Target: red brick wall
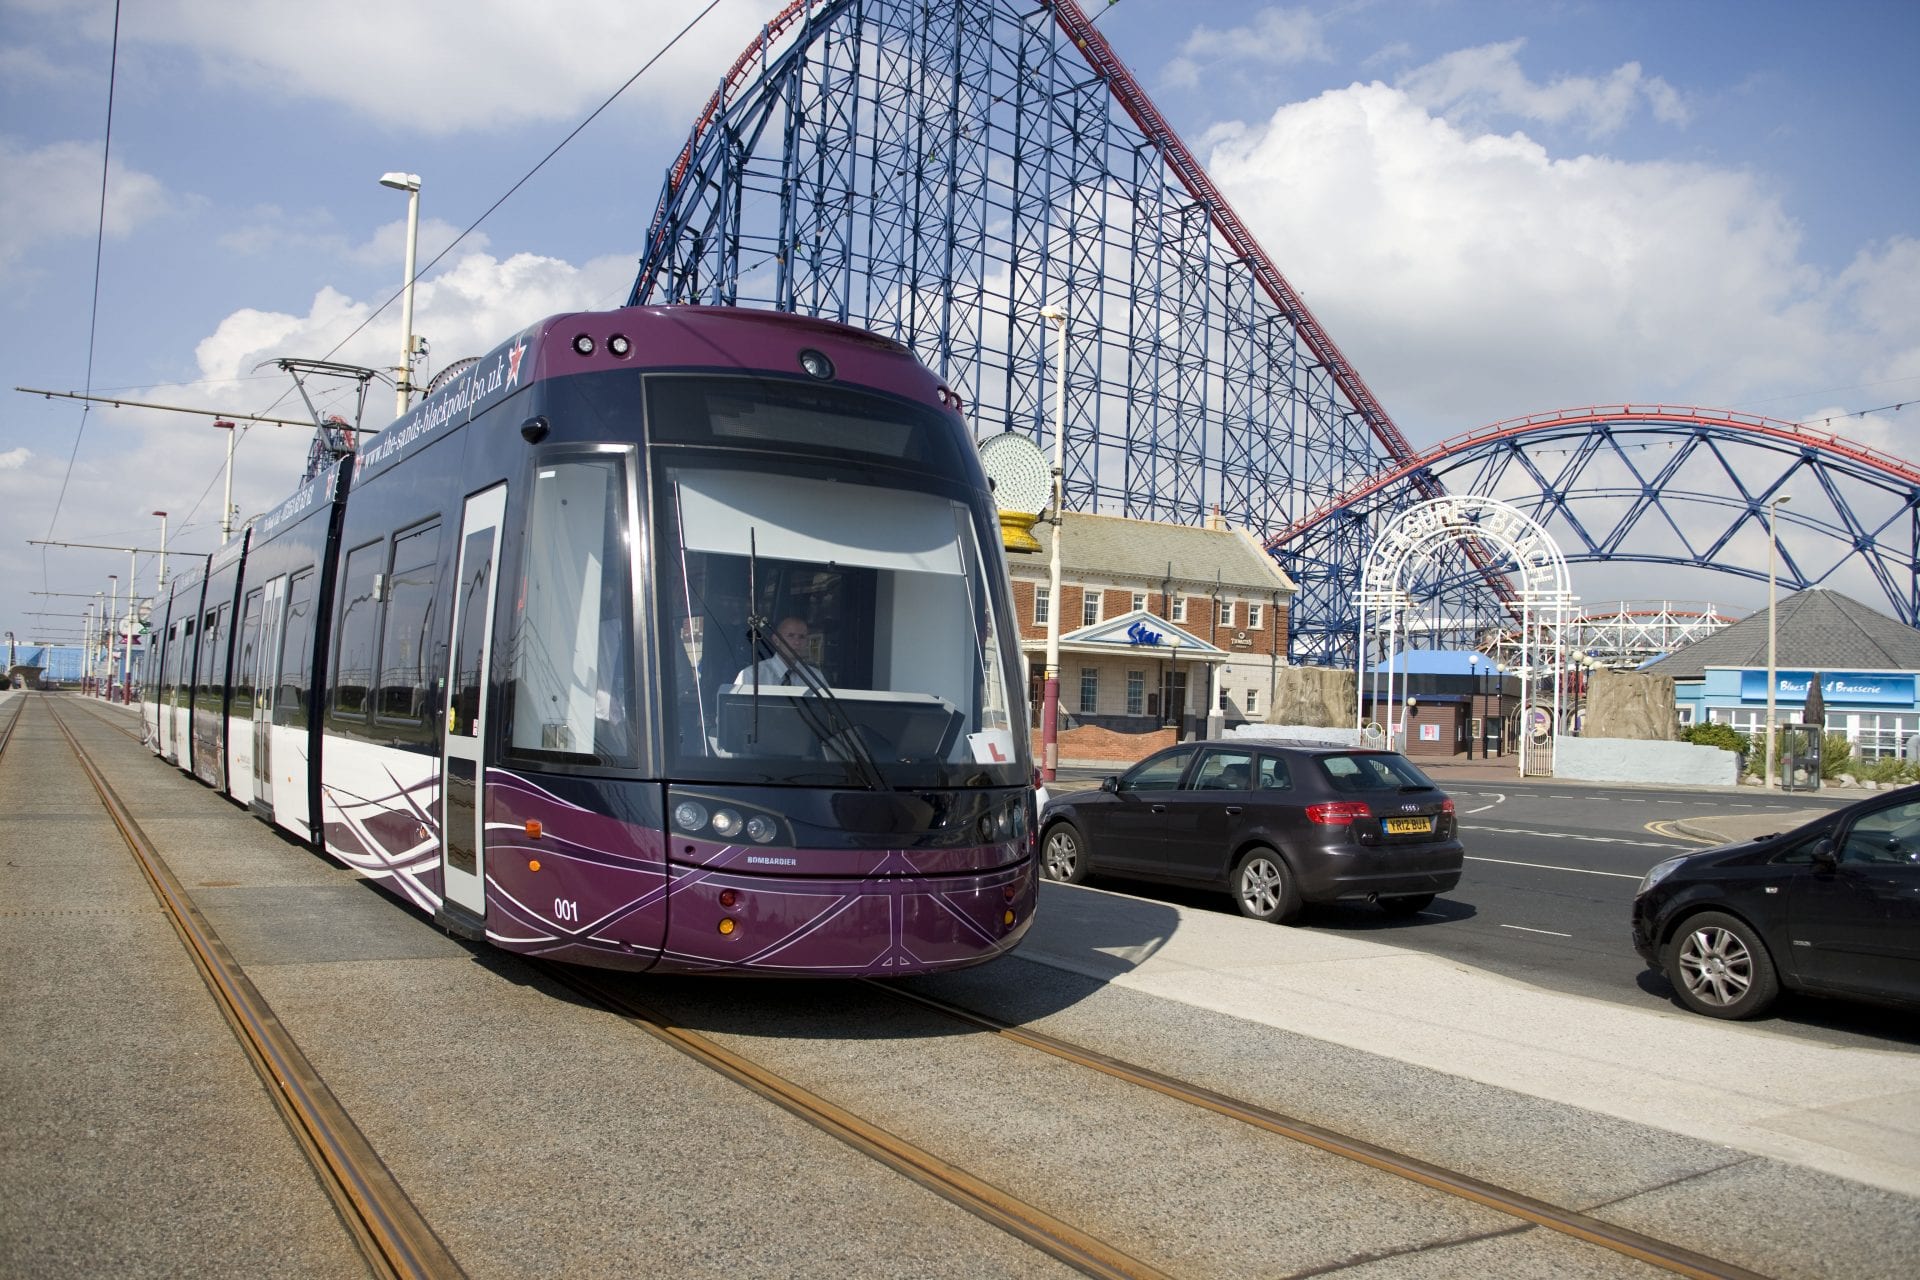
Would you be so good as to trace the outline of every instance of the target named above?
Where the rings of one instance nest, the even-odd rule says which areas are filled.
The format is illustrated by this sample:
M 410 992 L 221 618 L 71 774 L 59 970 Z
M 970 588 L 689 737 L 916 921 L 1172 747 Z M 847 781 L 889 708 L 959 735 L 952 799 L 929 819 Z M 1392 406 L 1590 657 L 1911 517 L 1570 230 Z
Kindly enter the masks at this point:
M 1120 762 L 1130 764 L 1175 742 L 1175 730 L 1170 726 L 1139 733 L 1123 733 L 1097 726 L 1079 726 L 1061 731 L 1058 739 L 1059 757 L 1062 761 L 1079 760 Z M 1032 749 L 1036 762 L 1042 757 L 1041 730 L 1032 731 Z

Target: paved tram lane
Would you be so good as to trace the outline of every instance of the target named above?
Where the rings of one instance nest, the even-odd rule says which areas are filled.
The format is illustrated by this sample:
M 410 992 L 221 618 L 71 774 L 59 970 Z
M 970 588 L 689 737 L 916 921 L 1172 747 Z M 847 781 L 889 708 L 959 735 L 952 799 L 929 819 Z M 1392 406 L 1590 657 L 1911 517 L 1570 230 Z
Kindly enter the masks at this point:
M 1920 1269 L 1920 1059 L 1800 1043 L 1757 1029 L 1567 997 L 1395 945 L 1322 927 L 1281 928 L 1147 898 L 1048 884 L 1032 934 L 1014 958 L 909 985 L 1250 1101 L 1775 1276 L 1908 1274 Z M 1059 1275 L 1063 1267 L 575 997 L 518 959 L 454 941 L 351 874 L 291 844 L 101 725 L 85 740 L 294 1035 L 470 1275 Z M 1173 1275 L 1646 1275 L 1641 1264 L 1327 1154 L 1282 1147 L 1199 1111 L 894 1004 L 870 985 L 637 979 L 621 980 L 697 1029 L 1074 1221 L 1102 1229 Z M 242 1273 L 217 1230 L 202 1240 L 198 1271 Z M 84 1221 L 50 1219 L 47 1238 L 85 1258 Z M 131 1196 L 121 1230 L 130 1240 L 165 1203 Z M 179 1023 L 184 1052 L 231 1040 L 217 1027 Z M 191 1156 L 208 1168 L 231 1158 L 216 1127 Z M 114 956 L 79 945 L 63 961 L 80 974 Z M 17 1181 L 29 1185 L 56 1152 L 21 1155 Z M 176 1027 L 163 1012 L 141 1033 L 163 1044 Z M 1699 1064 L 1741 1061 L 1739 1080 Z M 91 1047 L 79 1034 L 62 1047 L 69 1060 Z

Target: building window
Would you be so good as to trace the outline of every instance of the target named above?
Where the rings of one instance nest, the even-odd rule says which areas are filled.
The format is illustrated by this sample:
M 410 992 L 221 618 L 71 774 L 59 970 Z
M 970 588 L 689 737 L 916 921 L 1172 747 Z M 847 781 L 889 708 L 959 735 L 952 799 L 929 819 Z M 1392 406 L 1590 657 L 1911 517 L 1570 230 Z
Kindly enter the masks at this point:
M 1223 685 L 1219 688 L 1218 695 L 1218 702 L 1217 709 L 1222 712 L 1227 712 L 1230 708 L 1230 703 L 1229 690 Z
M 1101 613 L 1101 593 L 1096 589 L 1088 588 L 1083 593 L 1082 626 L 1092 626 L 1100 621 Z
M 1126 714 L 1136 716 L 1144 714 L 1145 694 L 1145 677 L 1143 671 L 1129 670 L 1126 674 Z
M 1233 624 L 1235 608 L 1235 602 L 1228 599 L 1218 601 L 1218 610 L 1217 625 L 1231 628 Z
M 1130 610 L 1135 611 L 1141 611 L 1145 609 L 1147 604 L 1147 596 L 1145 592 L 1136 591 L 1131 594 Z
M 1051 601 L 1050 596 L 1051 587 L 1047 585 L 1035 585 L 1033 619 L 1034 625 L 1045 625 L 1049 622 Z
M 1259 713 L 1259 691 L 1255 689 L 1248 689 L 1245 693 L 1244 704 L 1245 712 L 1250 718 Z
M 1187 600 L 1185 596 L 1176 596 L 1173 600 L 1170 621 L 1177 623 L 1185 623 L 1187 618 Z
M 1080 712 L 1084 714 L 1094 714 L 1097 708 L 1098 678 L 1098 669 L 1089 667 L 1082 667 L 1080 675 Z
M 1258 602 L 1249 602 L 1247 606 L 1247 626 L 1249 630 L 1259 630 L 1263 625 L 1263 617 L 1264 605 Z

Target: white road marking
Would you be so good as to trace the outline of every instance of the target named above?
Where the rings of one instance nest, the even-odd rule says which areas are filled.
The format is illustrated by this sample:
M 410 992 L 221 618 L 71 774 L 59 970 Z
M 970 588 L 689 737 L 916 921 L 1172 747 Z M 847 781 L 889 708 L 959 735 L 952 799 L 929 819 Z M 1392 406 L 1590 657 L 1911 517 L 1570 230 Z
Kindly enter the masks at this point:
M 1643 875 L 1636 873 L 1619 873 L 1517 861 L 1473 856 L 1467 856 L 1464 861 L 1490 863 L 1539 869 L 1543 869 L 1628 879 L 1638 881 Z
M 1545 839 L 1572 840 L 1586 843 L 1617 844 L 1636 847 L 1663 848 L 1676 847 L 1667 842 L 1634 840 L 1622 837 L 1601 836 L 1567 832 L 1504 828 L 1462 824 L 1461 830 L 1527 836 Z
M 1571 934 L 1545 930 L 1528 928 L 1506 924 L 1502 924 L 1498 927 L 1506 929 L 1566 938 L 1571 938 Z

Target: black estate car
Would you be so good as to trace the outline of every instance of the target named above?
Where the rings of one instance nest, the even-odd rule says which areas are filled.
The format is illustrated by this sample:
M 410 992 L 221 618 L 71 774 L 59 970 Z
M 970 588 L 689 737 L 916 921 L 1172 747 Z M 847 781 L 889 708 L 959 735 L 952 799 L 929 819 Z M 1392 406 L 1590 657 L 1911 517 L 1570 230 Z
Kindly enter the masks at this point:
M 1305 902 L 1372 900 L 1394 915 L 1413 915 L 1459 881 L 1463 864 L 1453 802 L 1406 758 L 1393 752 L 1235 740 L 1183 744 L 1158 752 L 1094 790 L 1056 796 L 1043 817 L 1043 867 L 1048 878 L 1076 884 L 1092 872 L 1226 889 L 1244 916 L 1288 922 Z
M 1642 880 L 1632 907 L 1632 937 L 1638 954 L 1667 976 L 1684 1005 L 1708 1016 L 1733 1019 L 1754 1017 L 1768 1008 L 1781 988 L 1900 1004 L 1920 1004 L 1920 785 L 1870 797 L 1791 831 L 1672 858 L 1653 867 Z

